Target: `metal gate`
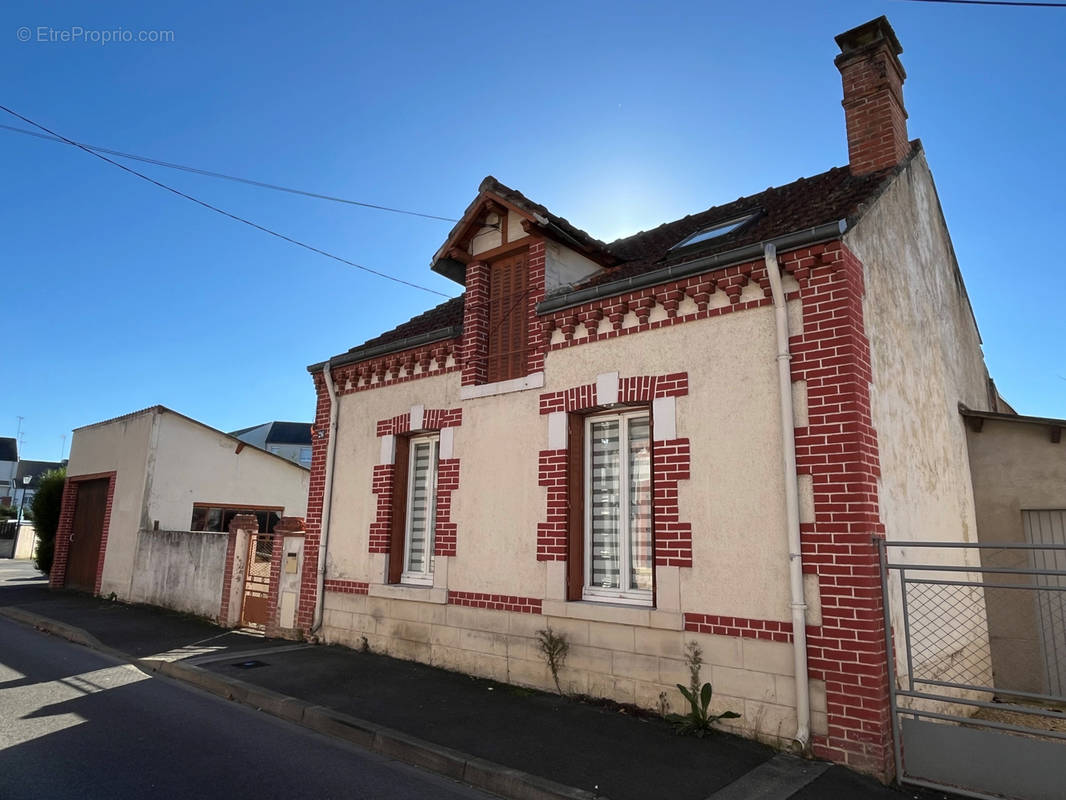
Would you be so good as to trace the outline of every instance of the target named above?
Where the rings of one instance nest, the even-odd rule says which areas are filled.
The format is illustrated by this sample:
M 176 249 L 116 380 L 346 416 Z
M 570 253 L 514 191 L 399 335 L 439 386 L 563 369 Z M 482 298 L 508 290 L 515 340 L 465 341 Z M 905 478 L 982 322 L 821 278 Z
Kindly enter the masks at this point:
M 1061 799 L 1066 785 L 1066 703 L 1058 677 L 1057 645 L 1066 633 L 1061 612 L 1066 596 L 1066 544 L 1030 543 L 990 544 L 878 541 L 888 641 L 890 692 L 897 778 L 902 782 L 951 791 L 975 798 L 1031 800 Z
M 241 623 L 246 626 L 263 628 L 269 620 L 269 607 L 268 600 L 271 577 L 271 567 L 275 535 L 271 533 L 257 533 L 249 535 L 242 606 Z

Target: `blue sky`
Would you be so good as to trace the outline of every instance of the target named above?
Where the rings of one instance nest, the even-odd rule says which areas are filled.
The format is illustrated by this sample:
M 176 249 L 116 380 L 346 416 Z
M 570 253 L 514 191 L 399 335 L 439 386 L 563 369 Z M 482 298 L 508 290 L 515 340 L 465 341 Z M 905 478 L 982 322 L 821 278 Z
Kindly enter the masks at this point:
M 834 35 L 884 12 L 902 41 L 910 135 L 924 142 L 982 334 L 989 368 L 1005 396 L 1023 413 L 1066 417 L 1066 336 L 1061 267 L 1051 245 L 1065 228 L 1061 184 L 1066 173 L 1062 105 L 1064 10 L 992 8 L 908 2 L 598 3 L 276 3 L 45 3 L 8 1 L 0 12 L 0 102 L 74 140 L 280 184 L 450 217 L 459 216 L 489 173 L 606 241 L 839 164 L 847 159 Z M 24 458 L 56 459 L 70 429 L 159 403 L 227 431 L 273 419 L 311 420 L 315 398 L 305 366 L 359 343 L 439 302 L 435 296 L 370 276 L 247 228 L 138 180 L 74 148 L 0 130 L 6 386 L 0 394 L 0 435 L 14 435 L 18 415 L 24 416 Z M 303 198 L 134 163 L 153 178 L 316 246 L 452 296 L 460 288 L 427 269 L 450 224 Z M 174 32 L 168 43 L 36 42 L 39 26 L 61 32 L 72 29 Z M 17 40 L 23 25 L 33 32 L 30 43 Z

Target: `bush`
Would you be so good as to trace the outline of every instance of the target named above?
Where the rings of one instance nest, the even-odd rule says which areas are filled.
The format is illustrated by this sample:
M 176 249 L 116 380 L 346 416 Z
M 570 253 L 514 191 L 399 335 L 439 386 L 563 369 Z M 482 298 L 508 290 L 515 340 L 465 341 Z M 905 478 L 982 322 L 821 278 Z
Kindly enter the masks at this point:
M 14 519 L 18 513 L 17 509 L 11 506 L 0 505 L 0 520 L 7 519 Z
M 38 489 L 31 504 L 38 544 L 35 554 L 35 564 L 38 570 L 46 574 L 50 573 L 54 554 L 55 538 L 59 521 L 66 476 L 65 469 L 48 471 L 40 477 Z

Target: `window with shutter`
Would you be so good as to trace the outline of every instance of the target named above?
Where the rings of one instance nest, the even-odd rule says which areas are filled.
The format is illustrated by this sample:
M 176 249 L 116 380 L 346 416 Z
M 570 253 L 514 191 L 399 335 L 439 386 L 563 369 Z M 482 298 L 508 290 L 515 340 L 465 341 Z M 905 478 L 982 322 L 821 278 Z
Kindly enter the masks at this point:
M 434 560 L 437 474 L 439 441 L 438 435 L 397 438 L 394 486 L 392 536 L 389 566 L 389 583 L 432 584 Z
M 568 576 L 568 599 L 594 599 L 650 604 L 653 597 L 653 573 L 652 478 L 650 417 L 645 409 L 617 414 L 571 418 L 570 437 L 571 464 L 570 477 L 570 568 Z
M 527 350 L 528 307 L 526 257 L 524 252 L 501 260 L 491 265 L 489 283 L 489 328 L 487 362 L 487 382 L 492 383 L 526 376 Z

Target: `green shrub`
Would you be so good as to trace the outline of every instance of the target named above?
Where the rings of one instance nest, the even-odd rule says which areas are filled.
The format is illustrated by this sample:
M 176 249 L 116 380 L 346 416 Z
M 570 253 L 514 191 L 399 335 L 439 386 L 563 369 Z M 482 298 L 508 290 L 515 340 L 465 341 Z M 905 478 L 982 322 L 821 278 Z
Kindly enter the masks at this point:
M 17 516 L 18 512 L 16 508 L 11 506 L 0 505 L 0 520 L 7 519 L 13 519 Z
M 31 505 L 38 542 L 34 558 L 37 569 L 46 574 L 50 573 L 54 554 L 55 538 L 58 526 L 66 477 L 65 468 L 45 472 L 40 478 L 38 488 Z

